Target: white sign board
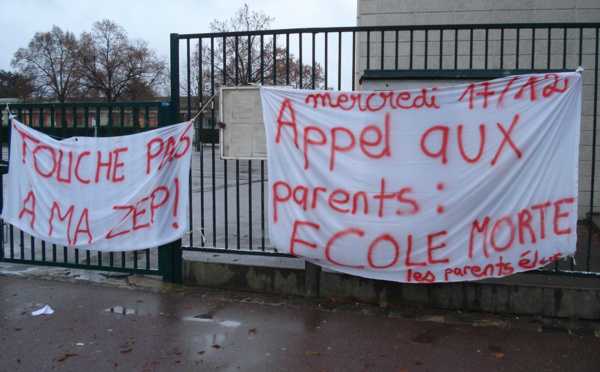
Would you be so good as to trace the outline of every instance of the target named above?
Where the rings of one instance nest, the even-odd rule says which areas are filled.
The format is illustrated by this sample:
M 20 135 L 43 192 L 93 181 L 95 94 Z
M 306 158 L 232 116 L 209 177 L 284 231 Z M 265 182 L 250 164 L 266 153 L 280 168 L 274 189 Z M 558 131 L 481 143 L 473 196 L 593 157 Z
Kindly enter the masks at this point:
M 220 88 L 220 123 L 220 155 L 222 159 L 266 159 L 267 155 L 262 107 L 260 95 L 260 88 L 252 86 L 246 87 L 228 87 L 224 86 Z

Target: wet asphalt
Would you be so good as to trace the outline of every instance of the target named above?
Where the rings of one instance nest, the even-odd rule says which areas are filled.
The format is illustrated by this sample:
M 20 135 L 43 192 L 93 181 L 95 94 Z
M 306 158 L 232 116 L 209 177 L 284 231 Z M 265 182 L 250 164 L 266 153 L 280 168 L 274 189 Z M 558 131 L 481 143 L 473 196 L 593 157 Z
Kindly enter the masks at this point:
M 31 275 L 0 272 L 0 370 L 7 371 L 582 371 L 597 371 L 600 365 L 600 322 L 440 310 L 385 304 L 368 304 L 332 299 L 316 299 L 215 290 L 164 284 L 151 278 L 122 275 L 101 283 L 66 275 Z M 31 316 L 32 312 L 48 304 L 55 312 L 50 315 Z

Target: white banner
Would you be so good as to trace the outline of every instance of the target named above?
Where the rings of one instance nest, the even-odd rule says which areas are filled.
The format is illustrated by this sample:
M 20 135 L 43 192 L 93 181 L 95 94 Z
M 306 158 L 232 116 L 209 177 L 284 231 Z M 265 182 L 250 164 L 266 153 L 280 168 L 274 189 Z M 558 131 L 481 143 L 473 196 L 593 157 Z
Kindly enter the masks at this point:
M 192 148 L 191 121 L 129 136 L 96 138 L 88 137 L 72 137 L 59 142 L 12 119 L 10 163 L 2 218 L 28 234 L 58 245 L 102 251 L 124 251 L 144 249 L 171 242 L 181 237 L 187 230 L 187 215 L 189 170 Z
M 277 249 L 299 256 L 322 266 L 358 276 L 402 282 L 451 282 L 503 276 L 540 267 L 573 253 L 576 247 L 578 154 L 581 108 L 581 76 L 577 72 L 514 76 L 460 86 L 401 91 L 370 92 L 366 91 L 344 92 L 262 88 L 261 93 L 267 137 L 269 183 L 269 225 L 271 241 Z

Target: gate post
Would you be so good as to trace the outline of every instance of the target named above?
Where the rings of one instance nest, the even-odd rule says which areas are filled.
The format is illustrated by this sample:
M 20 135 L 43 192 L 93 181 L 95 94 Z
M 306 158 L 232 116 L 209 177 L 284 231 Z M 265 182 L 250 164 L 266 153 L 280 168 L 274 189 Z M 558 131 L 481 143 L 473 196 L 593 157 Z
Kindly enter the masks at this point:
M 163 106 L 159 108 L 159 126 L 175 124 L 179 123 L 179 64 L 179 43 L 178 34 L 170 34 L 171 93 L 170 103 L 163 103 Z M 182 284 L 182 238 L 159 247 L 159 271 L 162 275 L 164 281 L 178 284 Z
M 175 241 L 164 245 L 159 246 L 158 259 L 158 269 L 162 276 L 164 281 L 172 283 L 181 284 L 182 282 L 182 238 Z M 174 111 L 172 106 L 167 102 L 163 102 L 162 106 L 158 108 L 158 126 L 162 127 L 173 124 L 177 124 L 177 119 L 173 113 Z
M 182 284 L 182 240 L 180 239 L 165 245 L 159 246 L 158 259 L 159 272 L 162 274 L 163 281 L 178 284 Z

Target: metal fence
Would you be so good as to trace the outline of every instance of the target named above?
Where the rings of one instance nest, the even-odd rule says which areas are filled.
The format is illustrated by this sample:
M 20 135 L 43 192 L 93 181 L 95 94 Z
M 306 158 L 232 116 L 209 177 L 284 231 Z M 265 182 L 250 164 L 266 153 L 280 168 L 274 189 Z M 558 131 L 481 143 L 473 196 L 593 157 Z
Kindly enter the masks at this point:
M 0 113 L 3 118 L 0 135 L 2 146 L 0 158 L 4 166 L 2 174 L 10 165 L 8 161 L 10 130 L 8 123 L 9 113 L 21 122 L 58 139 L 74 136 L 114 136 L 130 134 L 169 124 L 169 102 L 149 102 L 115 103 L 76 103 L 14 104 L 0 108 Z M 171 246 L 159 247 L 138 251 L 115 253 L 108 253 L 57 246 L 28 235 L 13 226 L 2 221 L 0 232 L 0 261 L 27 264 L 122 272 L 155 275 L 161 275 L 166 281 L 177 281 L 178 269 L 174 270 L 172 261 Z M 0 188 L 0 208 L 4 199 L 3 192 Z M 0 182 L 4 181 L 0 173 Z
M 367 79 L 403 79 L 469 76 L 491 77 L 498 74 L 567 70 L 574 70 L 583 65 L 584 83 L 580 156 L 579 225 L 578 255 L 567 262 L 553 264 L 544 272 L 586 275 L 597 275 L 600 271 L 600 251 L 598 247 L 598 236 L 593 223 L 594 216 L 600 211 L 599 193 L 596 189 L 596 152 L 598 109 L 598 58 L 600 23 L 576 24 L 504 24 L 329 28 L 274 30 L 243 32 L 171 35 L 171 92 L 180 92 L 182 103 L 175 93 L 170 103 L 176 114 L 183 105 L 182 117 L 173 117 L 173 122 L 194 117 L 201 107 L 211 102 L 210 109 L 200 113 L 198 119 L 201 124 L 208 116 L 213 130 L 217 131 L 218 113 L 213 101 L 221 85 L 282 85 L 313 89 L 360 90 Z M 220 160 L 218 143 L 201 135 L 197 138 L 199 152 L 192 173 L 190 221 L 190 235 L 184 242 L 185 250 L 220 252 L 229 251 L 264 254 L 278 253 L 270 244 L 265 218 L 268 198 L 266 162 L 257 160 Z M 191 102 L 200 102 L 197 108 Z

